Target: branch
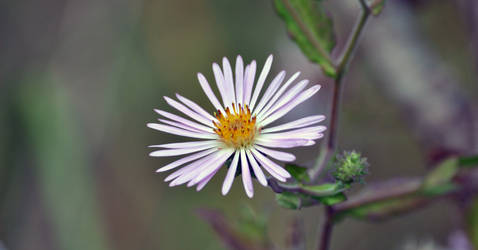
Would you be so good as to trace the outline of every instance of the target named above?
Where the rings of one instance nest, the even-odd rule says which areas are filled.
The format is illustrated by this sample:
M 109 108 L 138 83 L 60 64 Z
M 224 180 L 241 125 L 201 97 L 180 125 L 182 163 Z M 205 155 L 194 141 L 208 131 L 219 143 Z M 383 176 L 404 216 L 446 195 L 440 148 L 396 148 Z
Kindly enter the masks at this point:
M 337 73 L 334 83 L 329 129 L 329 134 L 327 138 L 325 146 L 321 150 L 314 167 L 309 170 L 309 175 L 312 182 L 316 181 L 320 174 L 322 172 L 329 161 L 331 156 L 335 150 L 336 146 L 336 137 L 338 126 L 338 119 L 339 107 L 341 96 L 342 82 L 345 71 L 346 73 L 347 66 L 353 55 L 358 43 L 359 38 L 371 13 L 370 9 L 365 2 L 365 0 L 359 0 L 362 8 L 362 13 L 355 26 L 348 41 L 344 51 L 338 64 L 336 69 Z

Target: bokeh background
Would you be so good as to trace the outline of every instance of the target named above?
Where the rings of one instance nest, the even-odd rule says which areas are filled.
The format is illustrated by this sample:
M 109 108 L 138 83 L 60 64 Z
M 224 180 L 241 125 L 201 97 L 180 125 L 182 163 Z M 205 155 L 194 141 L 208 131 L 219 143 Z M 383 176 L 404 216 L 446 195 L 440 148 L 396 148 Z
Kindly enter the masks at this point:
M 284 119 L 289 119 L 315 113 L 328 114 L 332 81 L 322 75 L 317 66 L 309 63 L 287 35 L 283 22 L 278 18 L 270 1 L 179 0 L 175 1 L 153 0 L 2 0 L 0 7 L 0 249 L 16 250 L 55 249 L 127 250 L 136 249 L 225 249 L 224 245 L 207 223 L 196 212 L 202 208 L 218 209 L 235 224 L 249 210 L 266 219 L 267 237 L 281 249 L 286 249 L 296 214 L 304 225 L 307 249 L 315 249 L 322 208 L 309 208 L 296 213 L 277 207 L 272 190 L 255 185 L 255 199 L 247 199 L 239 180 L 234 183 L 230 196 L 222 197 L 220 192 L 224 171 L 219 173 L 200 193 L 182 186 L 169 188 L 163 180 L 166 174 L 156 174 L 155 170 L 170 160 L 149 157 L 147 145 L 174 141 L 178 139 L 147 128 L 145 124 L 158 118 L 152 108 L 170 109 L 162 97 L 180 93 L 213 111 L 196 79 L 196 72 L 202 72 L 212 80 L 211 63 L 226 56 L 233 60 L 240 53 L 247 63 L 255 58 L 261 66 L 269 54 L 274 54 L 273 74 L 285 69 L 290 74 L 301 70 L 301 76 L 323 85 L 319 94 Z M 367 183 L 394 177 L 423 175 L 428 164 L 448 154 L 476 152 L 476 125 L 478 89 L 478 6 L 475 0 L 447 1 L 407 1 L 389 0 L 383 13 L 370 21 L 346 79 L 340 121 L 339 150 L 358 150 L 366 155 L 371 165 Z M 436 245 L 446 246 L 461 237 L 463 223 L 462 211 L 447 200 L 438 202 L 416 212 L 380 223 L 345 220 L 335 228 L 331 249 L 414 249 L 414 242 L 436 241 Z M 338 56 L 360 10 L 356 1 L 324 1 L 330 14 L 334 19 L 338 43 L 333 55 Z M 320 148 L 316 146 L 295 151 L 300 163 L 310 167 Z

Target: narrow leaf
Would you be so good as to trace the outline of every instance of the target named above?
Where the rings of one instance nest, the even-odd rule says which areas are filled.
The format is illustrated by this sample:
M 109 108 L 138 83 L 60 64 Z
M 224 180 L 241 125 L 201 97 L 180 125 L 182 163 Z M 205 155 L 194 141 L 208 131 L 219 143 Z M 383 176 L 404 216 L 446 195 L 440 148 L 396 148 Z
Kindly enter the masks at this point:
M 322 68 L 323 72 L 327 75 L 334 78 L 336 77 L 336 70 L 330 58 L 330 53 L 336 44 L 333 29 L 333 22 L 326 14 L 319 1 L 309 0 L 275 0 L 275 6 L 278 14 L 285 22 L 289 33 L 292 38 L 297 44 L 305 55 L 312 61 L 319 64 Z
M 458 170 L 458 160 L 455 158 L 451 158 L 444 161 L 440 164 L 427 175 L 424 180 L 422 186 L 422 190 L 426 191 L 427 190 L 441 185 L 446 184 L 454 177 Z
M 287 164 L 286 163 L 285 168 L 298 182 L 303 183 L 311 181 L 307 172 L 307 168 L 302 167 L 297 165 L 291 164 Z
M 301 206 L 301 199 L 298 194 L 288 192 L 284 192 L 282 193 L 276 194 L 276 200 L 279 205 L 285 208 L 290 209 L 299 209 Z

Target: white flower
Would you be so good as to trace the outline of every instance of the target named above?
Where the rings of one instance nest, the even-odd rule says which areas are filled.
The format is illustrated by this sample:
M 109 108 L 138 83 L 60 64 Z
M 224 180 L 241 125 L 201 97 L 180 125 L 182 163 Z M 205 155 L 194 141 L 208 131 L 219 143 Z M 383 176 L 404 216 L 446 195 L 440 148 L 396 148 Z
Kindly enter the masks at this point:
M 150 128 L 168 133 L 203 140 L 155 145 L 149 146 L 162 149 L 152 152 L 149 156 L 158 157 L 188 155 L 158 169 L 157 172 L 180 168 L 164 179 L 172 186 L 188 183 L 189 187 L 197 184 L 197 191 L 201 190 L 224 164 L 228 158 L 232 158 L 222 189 L 222 194 L 226 195 L 231 187 L 237 171 L 241 171 L 242 179 L 247 197 L 253 197 L 253 186 L 251 178 L 251 170 L 261 185 L 267 186 L 267 180 L 261 168 L 265 169 L 271 176 L 283 182 L 291 176 L 286 170 L 270 159 L 288 162 L 295 160 L 295 156 L 289 153 L 275 150 L 269 148 L 288 148 L 315 145 L 314 140 L 321 138 L 326 127 L 315 125 L 326 118 L 321 115 L 314 115 L 273 127 L 267 127 L 313 95 L 321 88 L 319 84 L 306 89 L 309 80 L 303 80 L 293 85 L 300 73 L 295 73 L 283 84 L 286 71 L 282 71 L 272 80 L 260 99 L 259 96 L 271 67 L 273 57 L 270 55 L 267 60 L 254 88 L 254 83 L 256 72 L 256 61 L 252 62 L 244 68 L 242 58 L 237 56 L 234 76 L 228 58 L 223 58 L 223 68 L 213 62 L 213 70 L 216 83 L 222 99 L 222 106 L 205 77 L 198 72 L 199 83 L 208 98 L 217 111 L 213 116 L 194 102 L 176 93 L 177 101 L 165 96 L 167 103 L 191 119 L 187 119 L 162 110 L 154 110 L 164 118 L 158 120 L 162 123 L 150 123 L 146 125 Z

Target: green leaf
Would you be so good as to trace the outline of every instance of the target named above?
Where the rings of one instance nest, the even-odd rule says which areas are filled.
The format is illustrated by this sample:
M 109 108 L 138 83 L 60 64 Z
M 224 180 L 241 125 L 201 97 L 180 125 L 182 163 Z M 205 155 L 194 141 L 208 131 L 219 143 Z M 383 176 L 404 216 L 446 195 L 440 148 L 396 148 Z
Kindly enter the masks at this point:
M 466 215 L 466 221 L 465 219 L 466 224 L 466 228 L 469 238 L 471 241 L 474 247 L 474 249 L 478 249 L 478 199 L 476 198 L 475 198 L 472 203 L 467 210 Z
M 451 158 L 444 161 L 440 164 L 427 175 L 424 180 L 422 186 L 422 190 L 427 193 L 427 190 L 435 188 L 435 187 L 449 183 L 453 177 L 454 177 L 458 170 L 458 160 L 455 158 Z
M 285 168 L 297 181 L 303 183 L 311 181 L 307 172 L 307 168 L 302 167 L 297 165 L 291 164 L 287 164 L 286 163 Z
M 385 4 L 386 0 L 375 0 L 370 6 L 371 12 L 372 10 L 372 15 L 377 16 L 381 13 Z
M 312 197 L 317 200 L 323 204 L 329 206 L 334 205 L 338 203 L 342 202 L 346 200 L 346 196 L 342 193 L 338 193 L 336 194 L 327 196 L 319 197 Z
M 330 53 L 336 44 L 332 20 L 326 14 L 319 1 L 309 0 L 274 0 L 277 12 L 281 18 L 285 21 L 289 34 L 309 60 L 319 64 L 326 75 L 334 78 L 337 77 L 336 70 L 330 57 Z
M 301 196 L 300 198 L 298 194 L 288 192 L 284 192 L 282 193 L 276 194 L 276 200 L 280 206 L 281 206 L 288 209 L 299 209 L 301 206 Z
M 458 163 L 460 167 L 478 167 L 478 155 L 473 155 L 475 156 L 461 157 L 459 159 L 459 163 Z
M 311 195 L 316 197 L 329 196 L 334 195 L 343 191 L 347 187 L 340 183 L 325 183 L 325 184 L 310 186 L 303 186 L 302 189 L 306 191 Z

